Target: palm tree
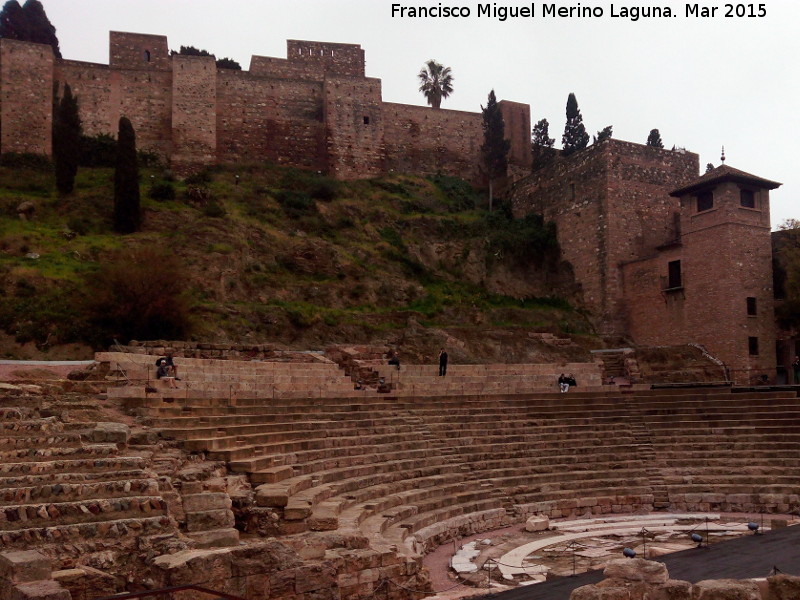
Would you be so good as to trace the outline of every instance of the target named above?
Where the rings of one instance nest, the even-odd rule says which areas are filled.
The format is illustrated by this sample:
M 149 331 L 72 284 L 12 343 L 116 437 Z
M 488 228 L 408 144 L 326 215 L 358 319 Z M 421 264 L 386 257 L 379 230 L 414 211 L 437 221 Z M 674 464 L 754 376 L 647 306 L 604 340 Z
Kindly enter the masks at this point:
M 445 67 L 432 59 L 425 63 L 425 67 L 418 74 L 420 81 L 419 91 L 423 93 L 429 105 L 436 109 L 440 108 L 441 102 L 443 98 L 447 98 L 453 91 L 452 83 L 453 79 L 450 67 Z

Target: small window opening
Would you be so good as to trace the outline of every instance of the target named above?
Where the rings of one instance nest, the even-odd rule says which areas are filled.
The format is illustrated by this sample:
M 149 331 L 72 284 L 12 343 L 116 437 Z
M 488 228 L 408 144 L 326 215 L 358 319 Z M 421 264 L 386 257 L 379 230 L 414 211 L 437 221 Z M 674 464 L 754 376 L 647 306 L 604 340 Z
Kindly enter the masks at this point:
M 369 116 L 363 116 L 363 122 L 365 125 L 369 125 L 370 121 L 370 120 Z
M 758 337 L 748 337 L 748 347 L 749 355 L 753 356 L 757 356 L 759 353 L 759 342 Z
M 704 191 L 697 195 L 697 211 L 700 212 L 704 211 L 709 210 L 713 207 L 713 192 L 709 190 L 710 191 Z
M 575 197 L 575 184 L 570 182 L 569 187 L 569 199 L 574 201 Z
M 755 197 L 755 193 L 753 190 L 743 189 L 740 192 L 740 206 L 748 208 L 756 208 Z
M 747 297 L 746 300 L 747 315 L 752 316 L 757 316 L 757 301 L 755 297 Z
M 144 58 L 146 62 L 151 62 L 151 52 L 148 50 L 144 50 Z
M 668 289 L 673 289 L 682 287 L 681 261 L 678 260 L 668 262 L 668 281 L 667 285 Z

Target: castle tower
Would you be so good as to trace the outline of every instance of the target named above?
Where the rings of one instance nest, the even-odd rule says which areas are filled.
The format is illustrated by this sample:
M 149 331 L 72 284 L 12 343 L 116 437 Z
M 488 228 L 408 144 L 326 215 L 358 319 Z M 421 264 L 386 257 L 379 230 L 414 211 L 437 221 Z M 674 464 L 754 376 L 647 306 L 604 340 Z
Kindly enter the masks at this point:
M 733 380 L 739 383 L 755 383 L 764 375 L 773 381 L 776 364 L 769 198 L 769 192 L 781 184 L 723 165 L 670 194 L 680 199 L 680 249 L 672 253 L 663 268 L 662 290 L 667 311 L 680 316 L 681 323 L 674 323 L 676 329 L 683 329 L 686 341 L 697 341 L 726 363 Z
M 0 39 L 0 152 L 51 154 L 52 123 L 53 73 L 54 58 L 51 46 L 8 39 Z

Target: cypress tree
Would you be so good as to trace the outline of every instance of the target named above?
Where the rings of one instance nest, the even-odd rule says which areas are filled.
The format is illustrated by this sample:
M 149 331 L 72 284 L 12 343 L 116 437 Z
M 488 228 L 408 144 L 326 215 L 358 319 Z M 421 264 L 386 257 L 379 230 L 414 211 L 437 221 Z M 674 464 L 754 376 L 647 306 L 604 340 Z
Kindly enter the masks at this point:
M 569 93 L 566 109 L 566 121 L 564 133 L 562 137 L 562 155 L 568 156 L 577 151 L 586 148 L 590 139 L 589 135 L 586 131 L 581 113 L 578 107 L 578 103 L 574 93 Z
M 72 95 L 70 86 L 65 84 L 63 96 L 55 105 L 53 127 L 53 155 L 57 190 L 63 194 L 70 194 L 74 188 L 74 183 L 78 168 L 80 149 L 81 121 L 79 116 L 77 98 Z
M 609 125 L 600 131 L 599 130 L 593 140 L 593 143 L 598 143 L 608 139 L 612 138 L 613 132 L 613 126 Z
M 494 90 L 491 90 L 488 97 L 487 106 L 482 108 L 484 140 L 481 150 L 488 175 L 490 188 L 489 209 L 492 209 L 492 185 L 494 179 L 505 175 L 507 171 L 507 155 L 510 148 L 510 142 L 505 139 L 503 118 L 497 102 Z
M 554 153 L 553 147 L 555 139 L 549 137 L 549 123 L 547 119 L 543 118 L 534 125 L 532 132 L 532 167 L 534 170 L 546 164 L 552 157 Z
M 661 138 L 660 133 L 658 129 L 652 129 L 649 134 L 646 143 L 647 146 L 651 147 L 660 148 L 664 148 L 663 142 Z
M 39 0 L 27 0 L 21 7 L 18 0 L 8 0 L 0 13 L 0 37 L 44 44 L 51 46 L 56 57 L 61 59 L 61 54 L 55 28 L 49 20 L 43 6 Z
M 119 130 L 117 144 L 117 158 L 114 182 L 114 203 L 113 220 L 114 230 L 119 233 L 132 233 L 138 231 L 141 225 L 139 181 L 135 134 L 132 124 L 126 116 L 119 119 Z

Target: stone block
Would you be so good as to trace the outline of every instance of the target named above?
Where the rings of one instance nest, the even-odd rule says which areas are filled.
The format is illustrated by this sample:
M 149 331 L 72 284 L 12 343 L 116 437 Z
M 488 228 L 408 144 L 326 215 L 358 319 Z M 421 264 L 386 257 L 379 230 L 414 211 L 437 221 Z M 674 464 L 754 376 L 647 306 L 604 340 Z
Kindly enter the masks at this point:
M 769 598 L 772 600 L 795 600 L 800 597 L 800 577 L 783 574 L 778 574 L 767 578 L 767 582 L 769 591 Z
M 289 494 L 285 488 L 277 488 L 269 484 L 264 484 L 256 488 L 256 494 L 255 498 L 257 506 L 268 507 L 285 507 L 288 503 Z
M 232 528 L 236 522 L 232 511 L 228 510 L 213 510 L 211 511 L 192 513 L 187 513 L 187 528 L 189 532 L 194 532 L 212 529 L 219 529 Z
M 692 600 L 762 600 L 762 598 L 757 584 L 751 581 L 742 581 L 726 579 L 720 580 L 712 580 L 702 581 L 695 584 L 693 590 Z
M 11 551 L 0 553 L 0 580 L 12 583 L 23 583 L 51 579 L 52 568 L 50 559 L 35 550 Z
M 529 532 L 543 531 L 549 529 L 549 518 L 545 515 L 534 515 L 527 519 L 525 526 L 525 530 Z
M 45 580 L 19 584 L 11 590 L 8 596 L 8 600 L 71 600 L 70 592 L 54 580 Z
M 90 433 L 90 439 L 96 443 L 108 443 L 127 444 L 130 438 L 131 432 L 129 427 L 121 423 L 105 422 L 98 422 L 95 427 Z
M 195 547 L 200 548 L 205 548 L 226 547 L 238 545 L 239 541 L 239 531 L 233 528 L 226 528 L 224 529 L 216 529 L 192 533 L 188 535 L 195 543 Z
M 608 562 L 604 571 L 604 577 L 611 579 L 617 579 L 630 582 L 644 582 L 650 584 L 663 584 L 669 579 L 667 570 L 665 564 L 640 558 L 634 558 L 632 559 L 615 559 Z
M 211 492 L 197 494 L 183 495 L 183 508 L 187 513 L 202 512 L 213 510 L 219 510 L 230 509 L 232 504 L 230 499 L 227 493 Z

